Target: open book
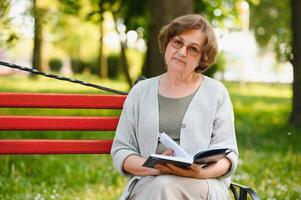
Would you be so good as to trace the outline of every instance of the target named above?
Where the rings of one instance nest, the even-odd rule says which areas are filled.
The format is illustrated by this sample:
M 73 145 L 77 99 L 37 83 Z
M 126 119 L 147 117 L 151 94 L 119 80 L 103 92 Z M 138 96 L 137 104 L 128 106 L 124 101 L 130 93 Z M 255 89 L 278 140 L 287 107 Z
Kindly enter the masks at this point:
M 231 152 L 231 150 L 227 148 L 220 148 L 203 150 L 196 153 L 195 155 L 191 156 L 179 145 L 174 141 L 173 141 L 167 134 L 164 133 L 160 134 L 159 141 L 168 148 L 173 150 L 173 156 L 170 156 L 155 154 L 150 155 L 143 165 L 145 167 L 154 168 L 156 164 L 164 164 L 169 163 L 185 168 L 189 167 L 193 163 L 204 165 L 210 164 L 216 162 L 222 158 L 226 155 Z

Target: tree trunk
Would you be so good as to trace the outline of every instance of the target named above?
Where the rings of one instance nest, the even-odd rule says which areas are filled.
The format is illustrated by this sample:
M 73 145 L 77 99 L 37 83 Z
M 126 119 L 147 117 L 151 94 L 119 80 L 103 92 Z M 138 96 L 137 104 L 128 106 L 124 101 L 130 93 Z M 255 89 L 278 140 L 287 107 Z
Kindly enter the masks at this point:
M 121 60 L 123 68 L 124 76 L 125 74 L 126 78 L 128 84 L 131 89 L 133 85 L 129 72 L 129 68 L 128 63 L 127 61 L 125 52 L 126 48 L 126 42 L 120 41 L 121 49 Z
M 291 123 L 295 125 L 301 125 L 301 37 L 300 39 L 301 31 L 301 27 L 300 23 L 301 17 L 301 1 L 299 0 L 291 0 L 291 7 L 292 15 L 291 19 L 292 21 L 291 25 L 292 27 L 292 48 L 293 58 L 291 62 L 293 66 L 293 78 L 294 76 L 292 88 L 293 87 L 292 109 L 291 118 Z
M 103 20 L 104 22 L 103 15 L 104 10 L 103 7 L 103 1 L 101 1 L 98 3 L 100 18 L 100 24 L 99 30 L 100 30 L 99 47 L 99 56 L 98 61 L 99 73 L 99 77 L 102 78 L 107 78 L 108 71 L 107 67 L 108 68 L 106 60 L 106 57 L 104 56 L 103 49 L 103 37 L 104 33 L 103 26 Z
M 42 64 L 42 55 L 41 51 L 42 47 L 42 24 L 41 22 L 42 14 L 38 5 L 38 0 L 33 0 L 33 7 L 34 25 L 34 44 L 33 51 L 32 64 L 33 68 L 34 68 L 41 71 L 42 69 L 41 62 Z
M 126 57 L 126 53 L 125 53 L 127 46 L 127 41 L 122 41 L 120 37 L 119 42 L 120 40 L 121 54 L 121 58 L 122 70 L 126 78 L 127 82 L 129 86 L 129 88 L 132 88 L 133 84 L 131 79 L 129 71 L 129 66 Z M 117 28 L 117 24 L 116 13 L 112 13 L 113 15 L 114 22 L 116 31 L 118 34 L 119 36 L 120 34 Z
M 147 77 L 151 77 L 156 76 L 165 72 L 165 67 L 164 60 L 159 50 L 158 41 L 158 35 L 160 30 L 162 26 L 167 24 L 173 20 L 176 17 L 186 14 L 193 13 L 193 0 L 179 0 L 175 2 L 174 0 L 152 0 L 148 3 L 151 11 L 150 14 L 151 15 L 150 19 L 149 36 L 147 44 L 147 50 L 145 63 L 143 69 L 143 74 Z

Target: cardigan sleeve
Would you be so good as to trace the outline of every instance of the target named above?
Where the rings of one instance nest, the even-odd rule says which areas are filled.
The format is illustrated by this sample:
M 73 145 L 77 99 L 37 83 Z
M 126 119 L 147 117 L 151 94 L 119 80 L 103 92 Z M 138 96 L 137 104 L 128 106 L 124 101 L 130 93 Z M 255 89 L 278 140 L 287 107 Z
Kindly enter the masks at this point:
M 113 159 L 113 162 L 116 168 L 122 175 L 127 176 L 131 176 L 130 174 L 126 173 L 123 169 L 123 164 L 126 158 L 131 155 L 139 155 L 139 151 L 135 128 L 135 95 L 131 91 L 125 101 L 123 108 L 115 134 L 115 138 L 114 138 L 111 150 L 111 154 Z
M 218 178 L 226 178 L 231 176 L 234 172 L 237 166 L 238 162 L 238 151 L 235 133 L 234 122 L 234 116 L 232 104 L 227 90 L 223 85 L 221 88 L 220 95 L 217 101 L 217 107 L 214 119 L 213 129 L 210 143 L 209 148 L 216 148 L 225 147 L 231 149 L 231 153 L 226 156 L 231 162 L 231 168 L 226 174 Z

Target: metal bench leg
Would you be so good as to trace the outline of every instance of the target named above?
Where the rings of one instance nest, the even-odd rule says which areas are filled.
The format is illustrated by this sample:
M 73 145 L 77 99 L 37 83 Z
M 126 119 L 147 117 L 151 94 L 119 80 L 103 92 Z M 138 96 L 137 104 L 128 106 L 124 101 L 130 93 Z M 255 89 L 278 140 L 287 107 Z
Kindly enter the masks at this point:
M 256 193 L 253 189 L 246 186 L 241 185 L 236 183 L 231 183 L 230 188 L 230 189 L 232 192 L 235 199 L 236 200 L 247 200 L 248 196 L 250 196 L 252 200 L 260 200 L 260 199 Z M 239 189 L 239 196 L 237 190 L 237 189 Z

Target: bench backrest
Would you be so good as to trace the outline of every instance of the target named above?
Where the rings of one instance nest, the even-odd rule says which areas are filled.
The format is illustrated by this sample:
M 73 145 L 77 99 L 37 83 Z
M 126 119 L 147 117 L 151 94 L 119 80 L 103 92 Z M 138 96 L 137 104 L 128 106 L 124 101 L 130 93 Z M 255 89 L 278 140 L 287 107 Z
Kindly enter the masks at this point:
M 21 94 L 15 93 L 0 93 L 0 108 L 38 108 L 93 109 L 122 109 L 126 96 L 120 95 L 94 95 L 72 94 L 36 94 L 25 93 Z M 112 131 L 116 130 L 119 117 L 91 117 L 49 116 L 2 116 L 0 118 L 0 130 L 11 130 L 20 131 L 33 130 L 31 131 L 40 130 L 50 131 L 57 130 L 61 130 L 65 131 L 69 130 L 80 131 L 84 130 L 91 131 Z M 3 154 L 109 154 L 113 140 L 60 140 L 18 139 L 0 139 L 0 155 Z M 253 200 L 260 200 L 254 191 L 250 188 L 236 184 L 231 183 L 230 188 L 236 200 L 247 200 L 247 195 L 250 195 Z
M 50 94 L 28 93 L 0 93 L 0 108 L 46 108 L 83 109 L 122 109 L 126 95 L 97 95 L 75 94 Z M 13 115 L 5 116 L 1 115 L 0 118 L 0 130 L 17 131 L 36 131 L 40 130 L 47 131 L 113 131 L 116 129 L 119 117 L 97 117 L 75 116 L 17 116 Z M 112 140 L 80 140 L 28 139 L 0 139 L 0 154 L 105 154 L 110 152 Z

